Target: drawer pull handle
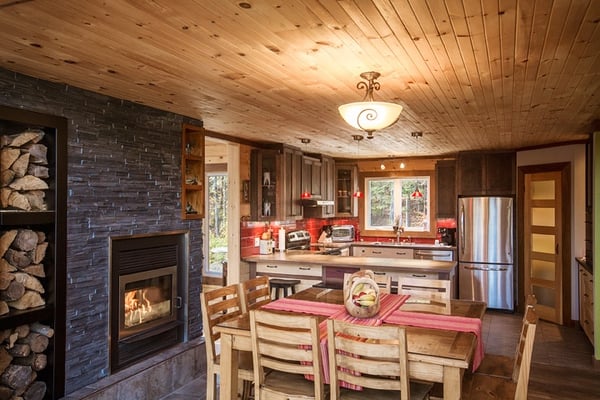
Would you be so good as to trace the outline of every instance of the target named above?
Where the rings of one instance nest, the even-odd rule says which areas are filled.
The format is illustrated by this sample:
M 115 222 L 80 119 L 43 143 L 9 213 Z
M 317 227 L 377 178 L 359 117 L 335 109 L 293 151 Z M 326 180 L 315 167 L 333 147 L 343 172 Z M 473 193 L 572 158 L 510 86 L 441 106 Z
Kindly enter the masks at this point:
M 382 252 L 380 251 L 372 251 L 372 254 L 382 254 Z
M 424 278 L 428 275 L 422 274 L 413 274 L 410 276 L 417 277 L 419 277 Z
M 300 270 L 311 270 L 311 267 L 299 267 Z
M 272 268 L 272 269 L 274 268 L 275 269 L 279 267 L 275 265 L 266 265 L 266 268 Z

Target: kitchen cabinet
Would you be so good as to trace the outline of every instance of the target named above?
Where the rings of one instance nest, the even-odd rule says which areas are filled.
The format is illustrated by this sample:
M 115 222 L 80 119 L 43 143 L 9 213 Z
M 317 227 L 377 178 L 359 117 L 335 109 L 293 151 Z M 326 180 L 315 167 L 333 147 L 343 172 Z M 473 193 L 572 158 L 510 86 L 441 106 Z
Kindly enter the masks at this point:
M 266 262 L 257 262 L 255 265 L 253 277 L 266 275 L 272 278 L 299 279 L 301 283 L 296 286 L 296 292 L 310 287 L 321 282 L 322 280 L 322 266 L 310 263 L 288 263 Z
M 436 164 L 435 170 L 436 174 L 436 200 L 436 214 L 437 218 L 456 218 L 457 199 L 456 190 L 456 160 L 439 160 Z
M 579 270 L 579 322 L 584 332 L 592 344 L 594 343 L 594 306 L 593 287 L 594 285 L 593 274 L 580 265 Z
M 302 160 L 303 161 L 302 168 L 302 194 L 309 193 L 311 197 L 322 199 L 323 195 L 322 191 L 323 187 L 322 182 L 322 164 L 320 158 L 311 156 L 303 155 Z
M 205 179 L 205 162 L 204 151 L 205 134 L 203 128 L 191 125 L 184 124 L 182 134 L 182 193 L 181 197 L 182 219 L 200 219 L 204 218 L 204 209 L 205 195 L 204 191 Z
M 301 194 L 302 152 L 292 147 L 282 145 L 272 149 L 256 149 L 251 151 L 251 186 L 250 191 L 251 215 L 254 220 L 293 220 L 302 218 Z
M 317 199 L 332 201 L 335 199 L 335 163 L 333 158 L 327 156 L 319 155 L 318 158 L 308 157 L 304 156 L 303 171 L 303 190 L 306 190 L 306 187 L 314 186 L 314 182 L 318 181 L 321 184 L 319 190 L 314 190 L 312 196 Z M 304 207 L 303 212 L 304 218 L 330 218 L 335 216 L 335 202 L 331 205 L 313 207 Z M 312 184 L 305 186 L 305 175 Z M 318 165 L 318 172 L 314 169 Z M 306 167 L 309 164 L 311 168 Z M 318 178 L 314 177 L 318 174 Z M 309 163 L 307 159 L 310 159 Z M 311 161 L 316 160 L 317 162 Z
M 515 188 L 516 160 L 514 152 L 460 152 L 458 158 L 457 165 L 458 173 L 457 179 L 458 195 L 465 196 L 494 195 L 502 195 L 509 196 L 515 194 Z
M 354 192 L 358 189 L 358 169 L 356 164 L 336 163 L 335 166 L 335 196 L 335 205 L 336 209 L 335 214 L 336 217 L 358 217 L 358 198 L 353 196 Z
M 36 373 L 35 381 L 43 381 L 46 386 L 45 400 L 62 398 L 64 394 L 65 366 L 66 274 L 66 204 L 67 182 L 67 120 L 63 118 L 0 106 L 0 135 L 2 139 L 2 164 L 3 194 L 0 212 L 0 232 L 4 254 L 0 254 L 6 267 L 13 265 L 2 274 L 12 277 L 10 285 L 0 291 L 2 295 L 0 302 L 0 329 L 12 330 L 23 325 L 41 324 L 52 329 L 55 333 L 48 338 L 48 345 L 42 353 L 46 355 L 47 365 Z M 22 288 L 25 281 L 27 289 Z

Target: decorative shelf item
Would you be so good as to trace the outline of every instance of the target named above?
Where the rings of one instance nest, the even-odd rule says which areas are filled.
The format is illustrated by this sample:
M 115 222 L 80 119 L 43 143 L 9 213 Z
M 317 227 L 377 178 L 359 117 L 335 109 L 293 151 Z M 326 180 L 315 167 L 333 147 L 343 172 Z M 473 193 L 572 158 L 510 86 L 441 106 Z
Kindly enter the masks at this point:
M 205 200 L 204 192 L 205 182 L 205 164 L 204 149 L 205 133 L 204 128 L 186 124 L 183 126 L 182 137 L 182 197 L 181 202 L 183 219 L 199 219 L 204 218 Z

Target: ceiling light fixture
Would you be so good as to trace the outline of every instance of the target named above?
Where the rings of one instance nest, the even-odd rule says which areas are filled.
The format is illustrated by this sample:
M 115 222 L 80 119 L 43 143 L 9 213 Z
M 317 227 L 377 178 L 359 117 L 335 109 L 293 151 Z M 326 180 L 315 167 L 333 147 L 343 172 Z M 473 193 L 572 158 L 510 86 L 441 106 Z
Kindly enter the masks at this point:
M 359 158 L 360 148 L 359 150 L 360 141 L 361 141 L 365 138 L 361 135 L 353 135 L 353 141 L 354 139 L 357 143 L 357 159 Z M 353 194 L 353 197 L 357 198 L 361 198 L 363 197 L 363 193 L 359 190 L 361 189 L 357 187 Z
M 384 129 L 394 124 L 398 120 L 403 107 L 397 104 L 385 102 L 375 102 L 373 96 L 373 90 L 380 90 L 380 85 L 376 80 L 381 74 L 376 71 L 365 72 L 360 75 L 367 82 L 361 81 L 355 86 L 359 89 L 365 89 L 365 95 L 363 101 L 350 103 L 339 106 L 338 110 L 347 123 L 357 129 L 365 131 L 368 139 L 373 139 L 373 131 Z
M 417 185 L 415 191 L 410 195 L 411 199 L 415 200 L 418 199 L 423 198 L 423 194 L 419 191 L 418 185 L 418 181 L 417 180 Z M 411 136 L 415 138 L 416 142 L 416 154 L 418 154 L 419 150 L 418 143 L 418 139 L 423 136 L 423 132 L 413 132 L 412 131 Z

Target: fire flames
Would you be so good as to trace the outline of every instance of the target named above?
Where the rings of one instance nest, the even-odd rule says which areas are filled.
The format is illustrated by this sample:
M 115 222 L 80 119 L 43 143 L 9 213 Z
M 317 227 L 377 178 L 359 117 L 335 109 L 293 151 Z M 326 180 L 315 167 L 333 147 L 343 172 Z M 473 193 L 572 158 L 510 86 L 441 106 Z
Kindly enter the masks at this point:
M 169 315 L 170 311 L 170 300 L 166 300 L 160 294 L 160 289 L 156 287 L 149 287 L 147 288 L 130 290 L 125 292 L 124 297 L 125 316 L 124 323 L 126 327 L 131 327 Z

